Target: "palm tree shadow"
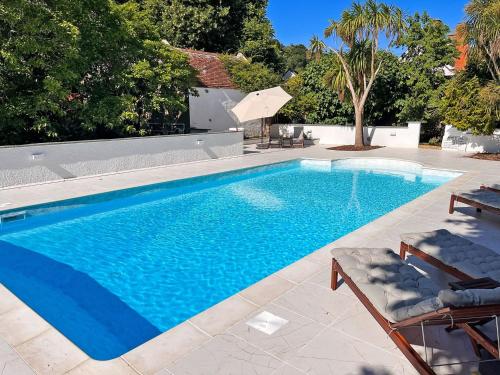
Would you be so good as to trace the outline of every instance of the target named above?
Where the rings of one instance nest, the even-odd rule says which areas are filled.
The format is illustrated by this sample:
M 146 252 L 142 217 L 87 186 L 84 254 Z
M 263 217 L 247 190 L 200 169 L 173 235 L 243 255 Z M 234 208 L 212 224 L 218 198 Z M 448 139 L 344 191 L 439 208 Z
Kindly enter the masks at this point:
M 0 282 L 64 335 L 94 359 L 105 360 L 115 358 L 161 333 L 161 331 L 112 293 L 86 274 L 46 256 L 16 245 L 0 240 Z

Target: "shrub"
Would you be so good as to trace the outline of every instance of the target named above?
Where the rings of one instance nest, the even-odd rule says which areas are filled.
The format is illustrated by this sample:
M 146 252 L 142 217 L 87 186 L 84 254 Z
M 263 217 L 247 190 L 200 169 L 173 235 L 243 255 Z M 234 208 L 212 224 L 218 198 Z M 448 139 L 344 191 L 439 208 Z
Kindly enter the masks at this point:
M 465 74 L 460 74 L 446 84 L 443 98 L 440 105 L 444 118 L 444 122 L 453 126 L 461 130 L 470 130 L 474 135 L 483 134 L 491 134 L 499 123 L 500 105 L 500 87 L 492 83 L 482 86 L 477 76 L 469 77 Z
M 221 59 L 229 73 L 233 82 L 238 88 L 247 93 L 250 92 L 270 88 L 279 85 L 281 81 L 281 77 L 268 68 L 262 63 L 253 63 L 246 60 L 227 55 L 222 55 Z

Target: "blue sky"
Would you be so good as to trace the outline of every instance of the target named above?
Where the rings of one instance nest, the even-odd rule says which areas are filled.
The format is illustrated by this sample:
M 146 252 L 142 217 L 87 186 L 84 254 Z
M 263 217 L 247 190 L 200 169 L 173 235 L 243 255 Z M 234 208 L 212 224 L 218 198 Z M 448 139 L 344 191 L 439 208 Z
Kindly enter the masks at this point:
M 338 19 L 342 11 L 347 8 L 352 4 L 351 0 L 300 0 L 295 1 L 283 0 L 269 0 L 268 15 L 272 22 L 275 29 L 278 40 L 285 45 L 302 43 L 307 46 L 310 38 L 315 34 L 323 38 L 324 29 L 328 26 L 328 19 Z M 385 0 L 386 3 L 398 5 L 406 14 L 414 14 L 416 11 L 421 12 L 425 10 L 429 13 L 431 17 L 440 19 L 448 25 L 452 31 L 463 18 L 465 5 L 469 1 L 465 0 Z M 327 44 L 332 45 L 327 39 Z

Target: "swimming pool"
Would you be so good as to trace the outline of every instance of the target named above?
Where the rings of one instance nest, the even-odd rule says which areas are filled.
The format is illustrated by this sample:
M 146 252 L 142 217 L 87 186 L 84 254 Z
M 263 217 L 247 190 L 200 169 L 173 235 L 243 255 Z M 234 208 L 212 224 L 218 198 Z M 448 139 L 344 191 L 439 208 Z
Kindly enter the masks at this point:
M 348 159 L 335 161 L 300 160 L 124 190 L 9 211 L 0 212 L 0 282 L 95 360 L 113 359 L 319 248 L 456 177 L 458 173 L 422 168 L 419 164 L 385 160 Z

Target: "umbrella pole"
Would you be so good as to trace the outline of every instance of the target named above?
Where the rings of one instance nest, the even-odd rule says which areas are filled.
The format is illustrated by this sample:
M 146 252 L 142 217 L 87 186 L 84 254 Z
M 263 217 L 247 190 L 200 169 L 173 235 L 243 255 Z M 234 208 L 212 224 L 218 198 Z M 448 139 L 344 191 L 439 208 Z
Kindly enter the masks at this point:
M 263 142 L 264 130 L 264 120 L 265 119 L 261 118 L 261 144 L 265 143 Z

